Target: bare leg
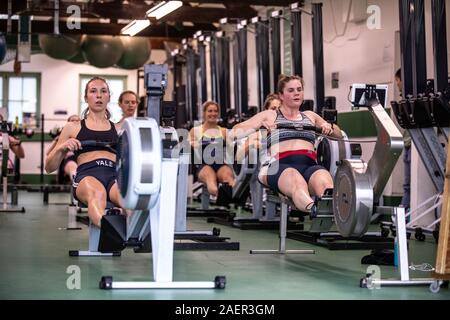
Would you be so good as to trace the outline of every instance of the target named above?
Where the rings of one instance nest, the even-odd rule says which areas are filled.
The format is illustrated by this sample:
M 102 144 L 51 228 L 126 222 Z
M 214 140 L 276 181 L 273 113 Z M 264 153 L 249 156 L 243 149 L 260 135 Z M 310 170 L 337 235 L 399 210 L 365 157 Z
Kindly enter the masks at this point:
M 333 188 L 333 180 L 330 174 L 327 170 L 322 169 L 315 172 L 311 177 L 309 181 L 309 189 L 311 193 L 317 196 L 321 196 L 324 194 L 325 190 L 329 188 Z
M 109 192 L 109 198 L 113 204 L 117 206 L 117 207 L 121 207 L 120 204 L 120 199 L 118 186 L 116 181 L 111 188 Z
M 77 198 L 82 202 L 88 206 L 88 215 L 94 225 L 100 227 L 100 222 L 102 217 L 105 213 L 106 203 L 106 191 L 103 185 L 94 177 L 89 176 L 84 178 L 80 181 L 76 191 Z
M 70 162 L 67 162 L 64 168 L 64 173 L 68 176 L 69 176 L 71 181 L 73 181 L 73 177 L 75 176 L 76 172 L 78 166 L 76 162 L 72 161 L 68 161 Z
M 215 171 L 210 167 L 211 166 L 205 165 L 200 171 L 198 175 L 198 180 L 206 185 L 208 191 L 210 195 L 217 196 L 218 192 L 218 190 L 217 179 Z
M 117 183 L 116 181 L 111 188 L 109 192 L 109 198 L 110 200 L 116 207 L 121 208 L 123 213 L 126 213 L 127 216 L 131 216 L 133 212 L 134 211 L 123 208 L 122 207 L 120 203 L 120 198 L 119 191 Z
M 311 197 L 308 190 L 308 185 L 305 180 L 297 170 L 289 168 L 283 171 L 278 181 L 278 187 L 282 193 L 292 199 L 297 209 L 307 212 L 310 210 L 314 201 Z
M 217 175 L 217 180 L 222 183 L 226 183 L 232 187 L 234 187 L 234 186 L 236 182 L 233 171 L 229 166 L 223 166 L 218 170 Z

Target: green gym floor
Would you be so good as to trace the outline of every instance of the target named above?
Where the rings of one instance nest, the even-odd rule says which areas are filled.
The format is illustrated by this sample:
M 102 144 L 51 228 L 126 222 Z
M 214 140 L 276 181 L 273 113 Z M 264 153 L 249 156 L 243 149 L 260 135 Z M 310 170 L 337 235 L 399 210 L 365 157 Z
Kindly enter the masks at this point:
M 336 299 L 340 300 L 371 299 L 393 300 L 398 299 L 450 299 L 450 290 L 445 288 L 435 295 L 426 287 L 388 287 L 372 290 L 359 288 L 359 279 L 365 275 L 367 266 L 360 263 L 362 256 L 369 254 L 370 250 L 352 251 L 331 251 L 327 249 L 288 239 L 287 246 L 291 249 L 316 249 L 316 255 L 250 255 L 248 250 L 277 248 L 278 236 L 276 231 L 264 231 L 242 230 L 220 225 L 221 235 L 240 242 L 240 251 L 174 251 L 174 281 L 211 281 L 217 275 L 225 275 L 227 279 L 226 289 L 222 290 L 198 289 L 120 290 L 103 291 L 98 288 L 99 279 L 104 275 L 113 275 L 115 280 L 127 281 L 131 280 L 150 281 L 152 277 L 151 254 L 137 254 L 130 250 L 125 250 L 120 258 L 68 257 L 68 249 L 87 249 L 88 230 L 85 226 L 79 231 L 70 231 L 58 229 L 67 225 L 67 205 L 43 205 L 41 193 L 20 192 L 18 203 L 26 208 L 26 213 L 0 213 L 0 299 L 104 299 L 201 300 L 269 300 Z M 410 239 L 410 264 L 429 263 L 434 266 L 436 246 L 432 237 L 423 242 Z M 69 290 L 66 285 L 68 277 L 67 267 L 77 265 L 81 271 L 81 289 Z M 188 219 L 189 230 L 211 230 L 215 225 L 206 222 L 204 218 Z M 397 268 L 381 266 L 381 278 L 397 277 Z M 68 194 L 51 194 L 50 202 L 68 202 Z M 429 273 L 414 271 L 412 277 L 429 277 Z

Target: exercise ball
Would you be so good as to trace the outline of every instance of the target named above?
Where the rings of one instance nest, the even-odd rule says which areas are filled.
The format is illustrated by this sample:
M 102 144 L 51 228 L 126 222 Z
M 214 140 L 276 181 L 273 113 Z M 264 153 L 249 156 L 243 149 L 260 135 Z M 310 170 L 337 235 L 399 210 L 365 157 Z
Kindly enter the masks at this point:
M 124 49 L 120 37 L 106 36 L 96 36 L 89 35 L 84 38 L 82 46 L 82 50 L 84 58 L 92 65 L 99 68 L 105 68 L 110 67 L 116 64 L 120 59 L 123 53 Z
M 6 55 L 7 49 L 6 40 L 3 34 L 0 34 L 0 64 L 3 61 Z
M 51 57 L 55 59 L 60 59 L 67 60 L 73 57 L 80 51 L 81 47 L 81 35 L 57 35 L 39 34 L 39 45 L 44 53 Z
M 68 61 L 72 63 L 78 63 L 80 64 L 86 62 L 86 60 L 83 54 L 81 49 L 75 56 L 67 60 Z
M 148 38 L 142 37 L 121 37 L 122 42 L 124 49 L 123 54 L 117 64 L 118 67 L 125 69 L 137 69 L 147 62 L 150 56 L 151 50 L 151 46 Z

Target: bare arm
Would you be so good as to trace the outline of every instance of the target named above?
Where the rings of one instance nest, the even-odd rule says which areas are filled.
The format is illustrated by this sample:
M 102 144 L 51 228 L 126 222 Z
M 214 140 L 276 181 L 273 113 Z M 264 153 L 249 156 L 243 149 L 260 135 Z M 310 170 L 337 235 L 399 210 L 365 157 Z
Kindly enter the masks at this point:
M 257 114 L 251 118 L 245 121 L 234 126 L 229 132 L 230 138 L 241 138 L 246 137 L 254 133 L 262 127 L 265 127 L 270 130 L 273 126 L 276 115 L 275 111 L 271 110 L 267 110 Z
M 9 142 L 11 151 L 15 154 L 17 158 L 21 159 L 25 157 L 25 155 L 23 147 L 20 140 L 17 139 L 11 136 L 9 136 Z
M 238 161 L 242 161 L 249 152 L 250 148 L 254 148 L 259 149 L 261 145 L 260 140 L 260 132 L 255 132 L 257 133 L 252 134 L 247 138 L 239 144 L 236 153 L 236 160 Z
M 339 126 L 335 124 L 333 124 L 332 129 L 333 127 L 333 132 L 332 136 L 336 138 L 342 138 L 343 136 Z
M 52 142 L 46 153 L 46 155 L 47 157 L 50 153 L 55 147 L 58 141 L 59 137 L 56 137 Z
M 333 126 L 317 114 L 313 112 L 309 111 L 305 111 L 305 114 L 312 120 L 313 120 L 316 127 L 322 128 L 322 133 L 329 135 L 336 138 L 342 138 L 342 134 L 340 129 L 337 125 L 333 125 Z M 332 131 L 329 130 L 331 129 Z
M 198 130 L 197 127 L 193 127 L 189 132 L 189 141 L 191 145 L 192 148 L 195 149 L 199 147 L 199 143 L 196 136 L 196 132 L 194 131 Z
M 53 149 L 48 155 L 46 159 L 45 165 L 45 169 L 47 173 L 51 173 L 57 169 L 68 151 L 73 151 L 81 149 L 81 143 L 76 139 L 72 138 L 77 128 L 80 124 L 67 123 L 64 127 L 59 137 L 58 141 L 56 145 Z

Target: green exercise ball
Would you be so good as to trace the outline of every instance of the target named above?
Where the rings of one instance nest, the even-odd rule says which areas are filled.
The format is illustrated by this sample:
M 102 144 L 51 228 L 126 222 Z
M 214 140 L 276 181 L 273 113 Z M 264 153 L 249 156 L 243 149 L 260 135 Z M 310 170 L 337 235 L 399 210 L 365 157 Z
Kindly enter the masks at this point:
M 86 60 L 83 55 L 82 50 L 82 44 L 86 35 L 82 35 L 80 48 L 76 55 L 66 61 L 73 63 L 81 64 L 86 62 Z
M 80 51 L 81 47 L 81 35 L 57 35 L 39 34 L 39 45 L 44 53 L 51 57 L 55 59 L 60 59 L 67 60 L 73 57 Z
M 122 56 L 117 64 L 118 67 L 125 69 L 137 69 L 147 62 L 150 57 L 151 50 L 151 46 L 148 38 L 142 37 L 121 37 L 124 48 L 124 52 Z
M 83 54 L 81 49 L 75 56 L 70 59 L 66 60 L 72 63 L 76 63 L 80 64 L 86 62 L 86 60 Z
M 84 38 L 82 46 L 82 50 L 84 58 L 92 65 L 99 68 L 105 68 L 110 67 L 116 64 L 120 59 L 123 53 L 124 49 L 120 37 L 106 36 L 96 36 L 89 35 Z

